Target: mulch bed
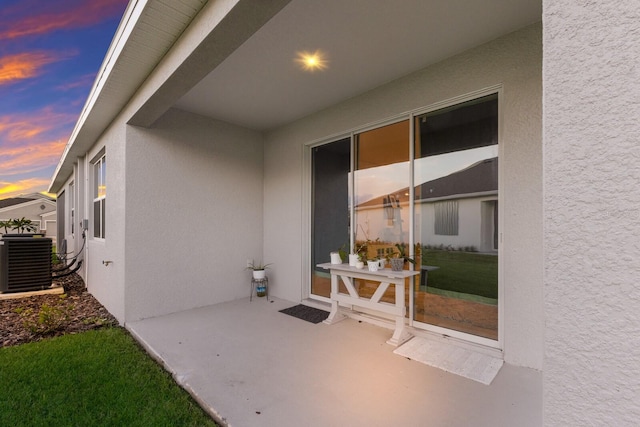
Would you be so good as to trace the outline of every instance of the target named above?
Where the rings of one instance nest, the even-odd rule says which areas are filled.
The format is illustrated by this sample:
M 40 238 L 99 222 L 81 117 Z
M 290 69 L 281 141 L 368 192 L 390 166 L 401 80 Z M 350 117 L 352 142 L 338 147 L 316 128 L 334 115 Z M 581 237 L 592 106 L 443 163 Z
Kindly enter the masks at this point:
M 86 289 L 83 279 L 75 273 L 69 276 L 55 280 L 54 285 L 64 286 L 65 293 L 56 295 L 41 295 L 5 300 L 0 300 L 0 347 L 12 346 L 40 340 L 51 337 L 82 332 L 99 328 L 118 325 L 117 321 Z M 47 318 L 43 319 L 42 314 L 58 315 L 55 319 Z

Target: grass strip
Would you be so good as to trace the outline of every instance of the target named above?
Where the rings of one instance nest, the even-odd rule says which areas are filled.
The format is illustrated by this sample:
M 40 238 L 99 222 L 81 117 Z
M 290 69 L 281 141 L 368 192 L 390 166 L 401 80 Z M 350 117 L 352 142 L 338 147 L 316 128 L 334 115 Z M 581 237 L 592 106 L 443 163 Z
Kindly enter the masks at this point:
M 121 328 L 107 328 L 0 349 L 0 425 L 27 426 L 208 426 L 216 425 L 188 394 L 174 382 L 170 375 L 143 351 L 128 333 Z
M 428 272 L 428 287 L 465 294 L 476 295 L 490 299 L 498 299 L 498 256 L 493 255 L 463 252 L 435 250 L 424 250 L 422 254 L 422 265 L 438 266 L 438 270 Z

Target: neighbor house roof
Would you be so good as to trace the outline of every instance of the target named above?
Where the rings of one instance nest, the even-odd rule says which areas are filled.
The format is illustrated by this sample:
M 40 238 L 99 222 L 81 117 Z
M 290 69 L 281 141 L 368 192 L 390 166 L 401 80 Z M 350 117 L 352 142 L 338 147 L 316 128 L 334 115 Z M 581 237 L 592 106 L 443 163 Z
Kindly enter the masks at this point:
M 0 201 L 0 209 L 20 204 L 32 201 L 32 199 L 19 197 L 15 197 L 17 198 L 9 198 L 1 200 Z
M 430 181 L 424 183 L 417 187 L 416 196 L 416 200 L 426 200 L 440 198 L 448 198 L 452 196 L 467 195 L 490 192 L 498 190 L 498 158 L 496 157 L 479 161 L 468 167 L 443 177 Z
M 460 198 L 483 194 L 490 194 L 498 191 L 498 157 L 479 161 L 465 168 L 443 177 L 432 180 L 416 186 L 416 202 L 434 201 L 440 199 Z M 387 206 L 396 202 L 400 204 L 408 203 L 409 197 L 409 188 L 405 187 L 387 195 L 376 197 L 358 205 L 357 208 L 371 208 L 383 206 Z

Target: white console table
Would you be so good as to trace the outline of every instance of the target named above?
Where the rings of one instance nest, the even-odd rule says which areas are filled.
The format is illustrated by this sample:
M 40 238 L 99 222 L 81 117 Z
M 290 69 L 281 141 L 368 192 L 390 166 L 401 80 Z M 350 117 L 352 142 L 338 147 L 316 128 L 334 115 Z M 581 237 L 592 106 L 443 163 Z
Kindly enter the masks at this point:
M 393 335 L 386 343 L 397 346 L 403 343 L 413 336 L 405 328 L 405 279 L 420 274 L 420 271 L 411 271 L 407 270 L 393 271 L 388 268 L 373 272 L 366 269 L 358 269 L 345 263 L 339 264 L 324 263 L 317 266 L 329 270 L 331 275 L 331 311 L 324 323 L 331 325 L 342 320 L 347 317 L 340 310 L 340 305 L 349 305 L 362 307 L 393 315 L 395 319 L 395 329 Z M 359 293 L 353 283 L 352 279 L 361 279 L 380 283 L 370 299 L 360 297 Z M 395 304 L 387 303 L 380 300 L 391 284 L 395 284 Z M 339 283 L 341 279 L 349 294 L 339 294 Z

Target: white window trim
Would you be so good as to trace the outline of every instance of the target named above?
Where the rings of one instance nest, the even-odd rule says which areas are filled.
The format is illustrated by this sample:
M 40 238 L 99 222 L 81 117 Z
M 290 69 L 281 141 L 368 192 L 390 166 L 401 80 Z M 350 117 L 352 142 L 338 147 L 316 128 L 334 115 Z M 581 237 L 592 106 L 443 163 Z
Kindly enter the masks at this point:
M 100 182 L 104 174 L 100 173 L 95 173 L 97 168 L 101 168 L 106 162 L 106 154 L 104 149 L 91 161 L 92 171 L 92 211 L 93 231 L 91 234 L 94 240 L 105 240 L 105 215 L 100 211 L 100 236 L 95 236 L 95 203 L 99 201 L 101 207 L 106 199 L 106 175 L 104 178 L 104 182 Z M 105 186 L 104 194 L 100 194 L 99 188 L 101 184 Z M 96 174 L 97 176 L 98 182 L 96 182 Z M 94 195 L 97 191 L 98 195 Z

